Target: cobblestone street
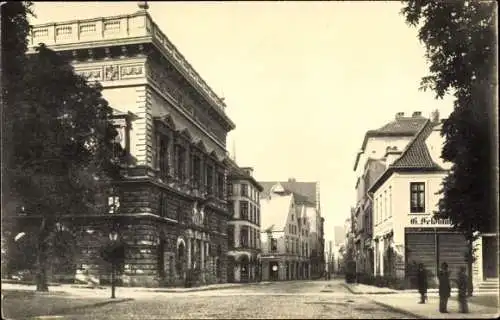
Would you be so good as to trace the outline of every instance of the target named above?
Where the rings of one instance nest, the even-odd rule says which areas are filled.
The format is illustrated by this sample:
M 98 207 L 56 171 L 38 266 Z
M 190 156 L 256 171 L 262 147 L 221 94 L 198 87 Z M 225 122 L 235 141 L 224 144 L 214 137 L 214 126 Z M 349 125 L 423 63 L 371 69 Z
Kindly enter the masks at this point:
M 345 288 L 340 285 L 340 281 L 296 281 L 272 283 L 265 285 L 250 285 L 239 288 L 185 293 L 175 293 L 141 292 L 135 300 L 88 309 L 69 311 L 63 315 L 58 315 L 57 319 L 193 319 L 206 318 L 210 319 L 251 318 L 300 318 L 315 319 L 338 318 L 371 318 L 375 319 L 400 318 L 410 318 L 403 314 L 397 313 L 376 304 L 362 296 L 350 294 Z

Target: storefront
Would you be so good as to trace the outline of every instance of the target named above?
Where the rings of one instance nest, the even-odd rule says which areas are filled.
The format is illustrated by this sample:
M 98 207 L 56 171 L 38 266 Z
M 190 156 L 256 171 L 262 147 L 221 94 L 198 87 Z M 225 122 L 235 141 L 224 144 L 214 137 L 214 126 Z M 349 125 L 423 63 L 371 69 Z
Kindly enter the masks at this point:
M 448 220 L 439 221 L 432 218 L 430 221 L 425 220 L 418 223 L 427 222 L 431 225 L 434 223 L 436 227 L 424 226 L 416 226 L 406 227 L 404 232 L 405 252 L 405 277 L 411 284 L 414 280 L 415 272 L 418 264 L 422 263 L 428 272 L 430 282 L 436 281 L 440 266 L 445 261 L 448 265 L 452 285 L 454 287 L 460 267 L 467 267 L 466 258 L 468 250 L 466 239 L 462 234 L 452 229 Z M 417 225 L 413 219 L 413 225 Z

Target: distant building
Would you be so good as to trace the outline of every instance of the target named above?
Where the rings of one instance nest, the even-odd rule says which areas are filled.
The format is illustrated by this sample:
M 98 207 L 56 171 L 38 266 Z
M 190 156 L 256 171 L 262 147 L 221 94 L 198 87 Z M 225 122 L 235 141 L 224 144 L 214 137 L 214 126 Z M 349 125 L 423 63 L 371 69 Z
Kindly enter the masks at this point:
M 230 165 L 229 173 L 228 198 L 228 202 L 231 218 L 228 223 L 228 270 L 227 272 L 228 282 L 252 282 L 260 280 L 260 257 L 261 259 L 260 236 L 261 212 L 260 205 L 260 193 L 263 187 L 253 178 L 253 169 L 249 167 L 240 167 L 233 161 L 229 159 Z
M 286 181 L 270 181 L 260 182 L 264 189 L 261 195 L 261 199 L 265 199 L 271 193 L 271 189 L 278 185 L 286 191 L 294 194 L 294 200 L 297 205 L 303 205 L 306 209 L 306 215 L 309 221 L 311 232 L 310 239 L 311 237 L 311 277 L 316 278 L 321 277 L 325 269 L 325 260 L 324 253 L 325 249 L 324 228 L 324 219 L 321 215 L 320 194 L 319 182 L 299 182 L 292 178 L 291 178 Z
M 286 191 L 279 185 L 270 190 L 269 194 L 265 198 L 261 198 L 262 221 L 261 225 L 262 273 L 262 280 L 269 280 L 273 281 L 282 280 L 309 279 L 311 275 L 311 265 L 310 261 L 311 247 L 311 240 L 310 225 L 306 215 L 306 206 L 296 203 L 294 194 Z

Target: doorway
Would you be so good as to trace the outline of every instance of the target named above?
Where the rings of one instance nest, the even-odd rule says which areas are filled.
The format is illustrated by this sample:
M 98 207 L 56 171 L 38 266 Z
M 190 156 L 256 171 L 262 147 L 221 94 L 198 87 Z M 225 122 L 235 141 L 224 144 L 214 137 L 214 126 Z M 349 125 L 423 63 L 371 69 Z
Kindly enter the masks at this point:
M 492 278 L 498 278 L 498 256 L 499 252 L 498 251 L 498 247 L 497 236 L 483 236 L 483 251 L 482 249 L 483 257 L 483 274 L 485 279 Z

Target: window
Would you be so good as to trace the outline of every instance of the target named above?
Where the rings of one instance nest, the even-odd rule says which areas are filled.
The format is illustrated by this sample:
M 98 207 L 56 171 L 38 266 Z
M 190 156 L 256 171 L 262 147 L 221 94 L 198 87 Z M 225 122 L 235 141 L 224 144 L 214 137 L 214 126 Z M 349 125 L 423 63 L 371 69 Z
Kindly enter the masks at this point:
M 276 252 L 277 250 L 277 239 L 275 238 L 271 238 L 271 252 Z
M 248 185 L 246 184 L 241 184 L 241 196 L 247 196 L 248 198 Z
M 219 198 L 220 199 L 224 199 L 224 174 L 221 172 L 219 172 L 217 176 L 217 194 Z
M 169 173 L 168 152 L 168 142 L 166 138 L 164 137 L 160 137 L 159 142 L 159 147 L 158 145 L 159 151 L 159 159 L 158 163 L 161 177 L 165 178 L 166 177 L 167 177 Z
M 390 219 L 392 216 L 392 187 L 389 187 L 389 209 L 388 207 L 389 212 L 388 213 Z
M 244 220 L 248 220 L 248 202 L 246 201 L 240 201 L 240 219 Z
M 232 225 L 228 225 L 227 229 L 228 241 L 228 246 L 231 248 L 235 247 L 234 246 L 234 226 Z
M 260 209 L 258 208 L 256 208 L 256 224 L 259 225 L 260 223 Z
M 228 185 L 228 196 L 232 196 L 233 194 L 233 185 L 234 184 L 230 183 Z
M 249 231 L 247 227 L 242 227 L 240 233 L 240 247 L 244 247 L 244 248 L 248 247 L 248 231 Z
M 234 215 L 234 201 L 228 201 L 228 210 L 232 218 Z
M 158 215 L 164 217 L 168 216 L 167 215 L 168 206 L 167 202 L 167 198 L 165 194 L 166 193 L 161 192 L 159 198 L 159 202 Z
M 196 188 L 200 187 L 202 182 L 200 169 L 201 165 L 201 161 L 199 156 L 195 155 L 193 155 L 191 159 L 192 159 L 192 166 L 193 164 L 192 173 L 192 177 L 193 183 Z
M 411 197 L 410 202 L 410 212 L 413 213 L 424 213 L 425 211 L 425 184 L 422 182 L 413 182 L 411 183 L 410 184 L 410 193 Z
M 120 205 L 120 201 L 118 196 L 117 195 L 113 195 L 108 197 L 108 213 L 117 213 L 119 209 Z
M 175 145 L 175 151 L 177 164 L 176 162 L 176 171 L 177 177 L 182 183 L 185 179 L 185 165 L 186 167 L 185 160 L 185 150 L 179 145 Z
M 384 191 L 384 210 L 383 208 L 384 221 L 388 218 L 388 214 L 387 201 L 387 191 Z
M 207 165 L 206 168 L 206 182 L 207 192 L 210 194 L 214 193 L 213 192 L 213 167 L 209 165 Z

